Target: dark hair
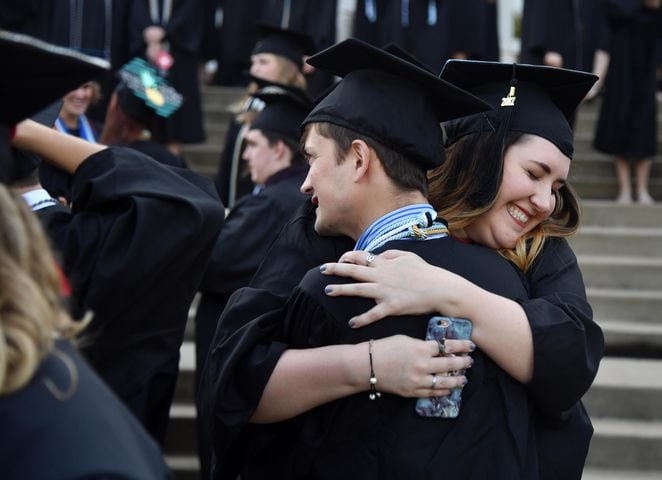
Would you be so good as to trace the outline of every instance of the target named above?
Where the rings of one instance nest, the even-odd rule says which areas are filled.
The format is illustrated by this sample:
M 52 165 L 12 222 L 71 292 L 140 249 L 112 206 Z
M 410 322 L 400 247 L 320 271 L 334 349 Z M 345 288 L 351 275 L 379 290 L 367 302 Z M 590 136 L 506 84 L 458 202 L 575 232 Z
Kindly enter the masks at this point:
M 374 150 L 382 165 L 387 176 L 399 187 L 405 190 L 417 190 L 427 197 L 428 191 L 428 183 L 425 171 L 407 159 L 404 155 L 385 146 L 372 138 L 350 129 L 326 122 L 306 124 L 300 144 L 303 147 L 312 127 L 315 126 L 317 133 L 323 137 L 331 140 L 335 143 L 336 163 L 342 163 L 354 140 L 361 140 Z
M 490 209 L 494 205 L 502 180 L 504 164 L 504 155 L 508 148 L 527 139 L 530 135 L 519 132 L 511 132 L 506 136 L 500 155 L 493 155 L 495 134 L 491 132 L 479 132 L 464 136 L 446 149 L 446 162 L 429 173 L 430 194 L 429 201 L 438 212 L 447 222 L 451 231 L 464 228 Z M 556 207 L 550 217 L 520 239 L 514 249 L 505 249 L 500 252 L 524 271 L 529 267 L 542 248 L 545 238 L 572 235 L 579 229 L 580 207 L 578 198 L 570 184 L 566 182 L 556 195 Z M 493 158 L 498 158 L 497 162 L 492 161 Z
M 291 165 L 304 164 L 305 160 L 302 154 L 298 144 L 293 140 L 271 132 L 263 130 L 259 130 L 266 139 L 270 147 L 274 147 L 277 142 L 281 141 L 288 147 L 292 154 L 291 159 Z

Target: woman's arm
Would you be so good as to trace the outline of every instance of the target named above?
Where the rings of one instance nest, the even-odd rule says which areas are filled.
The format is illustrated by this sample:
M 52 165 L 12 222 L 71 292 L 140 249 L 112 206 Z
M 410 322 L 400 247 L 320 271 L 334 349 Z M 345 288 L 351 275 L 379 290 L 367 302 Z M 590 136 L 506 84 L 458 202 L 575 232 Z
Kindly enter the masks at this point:
M 531 329 L 524 310 L 517 302 L 484 290 L 460 276 L 438 267 L 431 266 L 413 253 L 391 250 L 378 255 L 369 267 L 365 266 L 366 252 L 349 252 L 342 256 L 339 263 L 329 263 L 323 266 L 325 274 L 351 277 L 361 283 L 332 285 L 329 295 L 361 296 L 375 299 L 377 305 L 367 312 L 350 320 L 353 327 L 361 327 L 390 315 L 419 314 L 437 312 L 449 316 L 468 318 L 474 323 L 472 339 L 485 353 L 514 378 L 523 383 L 529 383 L 533 374 L 533 343 Z
M 74 136 L 68 135 L 42 125 L 32 120 L 25 120 L 17 125 L 15 135 L 12 141 L 12 146 L 16 148 L 34 153 L 46 159 L 52 164 L 72 175 L 82 163 L 90 156 L 107 148 L 105 145 L 91 143 Z
M 280 358 L 264 390 L 257 408 L 251 419 L 251 423 L 269 423 L 281 421 L 296 416 L 320 405 L 358 393 L 370 391 L 371 370 L 369 348 L 369 341 L 354 345 L 335 345 L 301 350 L 287 349 Z M 406 397 L 418 398 L 448 395 L 451 389 L 466 384 L 466 376 L 444 376 L 448 372 L 470 367 L 473 361 L 469 356 L 439 357 L 439 347 L 435 341 L 424 341 L 401 335 L 372 341 L 372 368 L 377 379 L 376 390 Z M 446 351 L 450 353 L 465 353 L 473 349 L 468 341 L 447 341 Z M 433 374 L 437 380 L 433 389 Z

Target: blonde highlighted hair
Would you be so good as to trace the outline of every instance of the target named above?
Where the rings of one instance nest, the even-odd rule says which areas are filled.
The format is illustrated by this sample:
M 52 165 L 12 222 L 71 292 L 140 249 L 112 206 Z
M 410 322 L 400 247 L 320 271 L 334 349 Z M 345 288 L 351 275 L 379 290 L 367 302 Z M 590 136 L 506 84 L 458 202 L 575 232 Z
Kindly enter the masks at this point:
M 512 145 L 526 141 L 531 135 L 516 132 L 512 132 L 507 136 L 497 162 L 491 153 L 495 147 L 493 134 L 489 132 L 482 132 L 465 135 L 446 149 L 446 161 L 429 174 L 429 200 L 440 216 L 446 220 L 451 233 L 466 227 L 493 207 L 501 184 L 505 151 Z M 579 200 L 573 188 L 566 182 L 556 195 L 556 208 L 550 217 L 518 240 L 514 249 L 499 249 L 499 253 L 512 262 L 525 273 L 542 250 L 546 237 L 564 237 L 572 235 L 578 230 L 581 216 Z
M 21 197 L 0 184 L 0 395 L 7 395 L 20 389 L 29 382 L 42 360 L 53 347 L 53 340 L 57 338 L 72 338 L 83 326 L 74 323 L 62 306 L 60 295 L 60 279 L 53 255 L 40 225 Z

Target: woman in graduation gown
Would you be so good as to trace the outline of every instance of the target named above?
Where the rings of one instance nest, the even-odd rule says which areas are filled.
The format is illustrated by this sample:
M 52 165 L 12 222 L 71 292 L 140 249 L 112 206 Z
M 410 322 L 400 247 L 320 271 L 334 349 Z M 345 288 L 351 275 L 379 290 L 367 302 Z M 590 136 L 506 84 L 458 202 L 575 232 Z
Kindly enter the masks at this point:
M 560 243 L 560 247 L 543 248 L 539 262 L 545 266 L 527 280 L 534 283 L 529 294 L 539 297 L 530 300 L 529 322 L 540 322 L 538 331 L 546 333 L 535 337 L 536 361 L 543 360 L 542 366 L 537 364 L 531 373 L 530 385 L 539 385 L 531 396 L 534 406 L 531 414 L 538 420 L 536 412 L 549 414 L 559 427 L 565 410 L 575 409 L 574 422 L 581 422 L 577 425 L 582 438 L 576 442 L 583 451 L 575 454 L 575 459 L 567 464 L 567 469 L 575 475 L 581 468 L 591 430 L 581 406 L 574 406 L 593 380 L 602 351 L 602 337 L 598 327 L 592 322 L 590 308 L 586 302 L 580 275 L 574 257 L 565 244 Z M 214 420 L 220 431 L 214 438 L 219 456 L 220 468 L 239 461 L 236 456 L 227 458 L 228 444 L 233 456 L 243 450 L 242 441 L 264 427 L 257 425 L 246 426 L 262 394 L 262 388 L 280 356 L 289 346 L 277 338 L 284 312 L 278 310 L 284 292 L 269 294 L 250 288 L 236 293 L 225 313 L 215 341 L 216 347 L 207 366 L 212 384 L 210 421 Z M 565 335 L 572 339 L 573 359 L 565 364 L 561 374 L 555 375 L 555 367 L 546 354 L 556 349 L 554 339 Z M 282 270 L 272 269 L 270 275 L 260 275 L 267 271 L 268 258 L 254 280 L 254 286 L 264 279 L 264 286 L 269 287 L 269 279 L 288 277 Z M 553 468 L 561 468 L 563 464 L 549 458 L 540 458 L 541 475 L 554 475 Z M 248 373 L 249 369 L 258 373 L 252 378 L 258 382 L 247 389 L 237 372 Z M 266 300 L 259 311 L 249 307 L 248 299 L 261 297 Z M 554 275 L 549 275 L 559 263 L 566 267 Z M 255 320 L 243 326 L 238 325 L 241 318 Z M 392 349 L 392 355 L 404 354 L 404 349 Z M 277 342 L 271 343 L 263 339 L 275 335 Z M 220 368 L 219 358 L 230 359 Z M 584 342 L 588 336 L 591 340 L 587 351 Z M 381 378 L 379 385 L 384 386 L 390 380 Z M 557 287 L 560 292 L 569 292 L 560 298 L 556 291 Z M 541 455 L 545 438 L 539 440 Z M 568 382 L 568 369 L 575 381 Z M 562 473 L 557 478 L 573 478 Z M 572 97 L 579 102 L 582 94 Z M 520 452 L 524 457 L 533 453 Z M 278 263 L 279 267 L 285 268 L 286 264 Z M 362 390 L 368 390 L 367 381 Z M 561 344 L 567 345 L 567 338 Z M 427 372 L 428 380 L 432 372 Z
M 3 427 L 0 433 L 0 470 L 5 479 L 51 478 L 172 479 L 158 446 L 128 410 L 81 357 L 71 337 L 80 333 L 86 322 L 74 323 L 62 305 L 63 278 L 37 219 L 20 196 L 0 184 L 0 222 L 1 226 L 0 251 L 0 329 L 3 333 L 0 342 L 0 415 L 3 419 Z M 24 131 L 25 124 L 19 124 L 14 139 L 19 142 Z M 79 152 L 67 150 L 67 155 L 76 156 Z
M 662 32 L 662 8 L 659 1 L 609 0 L 606 8 L 609 27 L 609 61 L 602 104 L 595 135 L 594 145 L 597 150 L 614 156 L 619 188 L 617 202 L 627 204 L 633 201 L 630 170 L 634 170 L 636 182 L 635 200 L 643 205 L 655 202 L 648 191 L 652 159 L 656 152 L 657 142 L 656 137 L 657 127 L 655 94 L 656 90 L 656 48 Z
M 94 312 L 83 351 L 93 367 L 143 424 L 157 441 L 163 442 L 178 371 L 179 352 L 191 302 L 195 294 L 214 242 L 223 222 L 224 212 L 210 181 L 186 169 L 167 167 L 131 148 L 93 144 L 39 125 L 33 125 L 29 132 L 31 136 L 15 147 L 35 153 L 72 176 L 72 208 L 68 209 L 54 202 L 37 212 L 54 246 L 62 255 L 62 267 L 72 286 L 72 309 L 76 317 L 90 311 Z M 68 153 L 80 150 L 88 154 L 74 157 Z

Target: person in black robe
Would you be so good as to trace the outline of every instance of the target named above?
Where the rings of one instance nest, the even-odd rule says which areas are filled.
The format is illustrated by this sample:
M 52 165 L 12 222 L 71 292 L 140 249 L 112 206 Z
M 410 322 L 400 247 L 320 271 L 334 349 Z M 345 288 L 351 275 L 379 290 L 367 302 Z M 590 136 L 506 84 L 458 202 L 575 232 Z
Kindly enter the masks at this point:
M 251 193 L 255 187 L 244 167 L 241 157 L 244 148 L 243 136 L 256 112 L 260 110 L 262 103 L 255 101 L 251 94 L 259 88 L 259 81 L 273 82 L 306 90 L 307 84 L 303 71 L 304 56 L 315 52 L 315 43 L 310 36 L 300 32 L 276 27 L 266 24 L 261 24 L 258 29 L 259 39 L 252 49 L 250 75 L 252 80 L 247 89 L 246 96 L 236 108 L 236 115 L 230 120 L 219 162 L 218 171 L 215 182 L 220 198 L 228 208 L 232 208 L 240 198 Z
M 55 247 L 62 255 L 62 267 L 70 280 L 73 291 L 72 308 L 77 317 L 91 310 L 94 315 L 83 350 L 90 362 L 157 440 L 163 440 L 178 369 L 179 349 L 182 341 L 190 304 L 196 291 L 214 241 L 222 225 L 224 214 L 211 182 L 188 170 L 166 167 L 134 150 L 89 143 L 42 126 L 34 141 L 28 140 L 17 146 L 52 160 L 55 165 L 71 174 L 73 179 L 73 209 L 69 210 L 49 198 L 37 201 L 38 213 Z M 30 73 L 30 65 L 44 69 L 43 59 L 35 55 L 25 61 L 24 75 Z M 58 76 L 52 76 L 55 80 L 47 92 L 59 92 Z M 69 82 L 76 79 L 75 70 L 65 79 Z M 23 108 L 30 108 L 32 99 L 28 98 Z
M 655 201 L 648 192 L 652 157 L 656 154 L 657 141 L 656 96 L 656 67 L 655 63 L 657 42 L 662 32 L 662 10 L 658 2 L 649 2 L 656 5 L 649 7 L 643 2 L 613 0 L 607 2 L 607 16 L 609 24 L 609 64 L 605 81 L 603 100 L 593 143 L 597 150 L 614 156 L 618 181 L 617 202 L 627 204 L 635 200 L 641 204 L 651 204 Z M 633 166 L 635 177 L 635 192 L 631 186 L 631 170 Z
M 250 58 L 251 52 L 258 38 L 258 33 L 255 28 L 256 12 L 261 12 L 263 0 L 247 0 L 240 2 L 229 0 L 221 0 L 216 2 L 222 10 L 223 19 L 220 28 L 218 50 L 218 67 L 214 75 L 213 82 L 219 85 L 246 87 L 249 83 L 248 71 L 250 68 Z
M 129 412 L 79 355 L 70 340 L 84 325 L 72 321 L 61 302 L 61 295 L 66 293 L 66 284 L 40 225 L 18 193 L 1 184 L 0 195 L 3 234 L 0 254 L 3 267 L 2 308 L 2 379 L 0 383 L 0 411 L 4 427 L 0 436 L 3 447 L 0 457 L 0 470 L 6 479 L 38 478 L 46 475 L 56 478 L 97 478 L 166 479 L 172 477 L 156 444 Z M 16 123 L 31 114 L 38 121 L 52 124 L 59 110 L 59 102 L 34 116 L 36 110 L 42 109 L 76 86 L 101 74 L 108 64 L 40 42 L 34 38 L 2 31 L 0 35 L 0 54 L 8 70 L 0 79 L 0 88 L 3 106 L 0 110 L 0 147 L 12 145 L 25 147 L 41 141 L 41 134 L 65 138 L 56 155 L 69 158 L 86 157 L 88 150 L 71 148 L 71 139 L 44 126 L 36 136 L 30 133 L 36 124 L 31 121 Z M 37 166 L 30 158 L 13 156 L 8 150 L 0 148 L 2 181 L 14 180 Z M 19 96 L 24 101 L 12 103 L 10 96 Z
M 179 154 L 179 143 L 197 143 L 205 141 L 198 73 L 198 61 L 203 32 L 203 21 L 204 5 L 202 0 L 185 0 L 149 2 L 145 0 L 131 2 L 129 21 L 129 52 L 131 56 L 143 56 L 166 72 L 167 79 L 183 96 L 185 100 L 181 107 L 171 118 L 163 122 L 162 143 L 168 144 L 173 153 Z M 172 63 L 168 66 L 166 62 L 171 59 Z
M 0 438 L 3 448 L 0 454 L 0 468 L 5 479 L 41 478 L 47 476 L 54 478 L 80 478 L 167 479 L 172 478 L 157 444 L 153 441 L 134 417 L 84 361 L 69 340 L 71 333 L 80 329 L 63 310 L 59 301 L 60 285 L 55 261 L 40 225 L 21 197 L 0 184 L 1 223 L 3 232 L 11 230 L 12 235 L 3 235 L 0 259 L 6 274 L 2 277 L 2 297 L 3 312 L 0 319 L 3 328 L 2 349 L 8 354 L 2 361 L 3 376 L 0 385 L 0 414 L 4 420 Z
M 279 314 L 275 309 L 276 315 L 263 314 L 256 322 L 252 322 L 235 330 L 224 331 L 224 325 L 234 322 L 236 325 L 241 318 L 250 318 L 251 311 L 257 316 L 256 310 L 264 311 L 258 308 L 249 308 L 251 297 L 264 299 L 262 305 L 278 307 L 278 302 L 274 299 L 267 301 L 268 295 L 264 292 L 260 292 L 253 289 L 245 289 L 234 296 L 229 307 L 224 314 L 223 321 L 217 333 L 217 338 L 226 339 L 225 345 L 218 344 L 210 359 L 222 353 L 224 347 L 227 355 L 232 350 L 223 367 L 214 369 L 214 376 L 215 386 L 218 390 L 217 397 L 211 399 L 212 403 L 211 408 L 217 410 L 209 417 L 223 418 L 222 427 L 223 434 L 214 439 L 218 441 L 216 445 L 222 453 L 227 445 L 222 445 L 230 438 L 245 438 L 247 432 L 241 428 L 242 422 L 246 423 L 253 412 L 261 391 L 243 387 L 244 382 L 242 378 L 257 367 L 261 373 L 255 375 L 254 380 L 259 376 L 262 385 L 278 357 L 288 346 L 278 342 L 251 350 L 251 342 L 260 341 L 263 336 L 269 336 L 274 330 L 278 331 L 278 320 Z M 246 452 L 240 445 L 236 450 L 231 450 L 228 458 L 224 455 L 220 456 L 221 465 L 238 462 L 237 453 Z M 547 300 L 554 299 L 554 295 L 537 301 L 536 313 L 544 317 L 548 310 L 543 306 Z M 575 256 L 571 255 L 565 269 L 557 269 L 556 265 L 553 270 L 573 272 L 573 264 L 576 272 L 576 261 L 569 261 Z M 272 278 L 288 278 L 280 269 L 272 268 Z M 556 306 L 549 310 L 549 318 L 558 316 L 559 312 Z M 207 366 L 208 370 L 221 365 L 210 361 Z M 546 250 L 552 258 L 557 258 L 554 249 Z M 579 283 L 575 285 L 583 289 L 580 273 L 574 279 L 579 278 Z M 542 294 L 545 289 L 541 287 L 533 291 L 538 294 Z M 547 273 L 541 274 L 540 279 L 550 278 Z M 568 298 L 568 303 L 573 304 L 574 294 Z M 580 428 L 585 441 L 586 428 Z M 549 460 L 541 460 L 542 465 L 549 464 Z M 281 263 L 280 268 L 285 269 L 287 263 Z M 303 246 L 308 242 L 302 241 L 300 245 L 304 251 Z M 570 326 L 573 322 L 572 318 L 566 323 Z M 250 406 L 245 411 L 246 401 Z M 548 401 L 548 406 L 557 404 Z M 244 374 L 235 375 L 238 370 Z M 558 468 L 558 464 L 552 464 L 554 468 Z M 552 428 L 558 428 L 558 423 Z M 571 407 L 575 410 L 582 408 Z M 572 285 L 570 281 L 565 285 Z M 221 411 L 228 412 L 221 415 Z M 590 422 L 587 426 L 590 431 Z M 263 267 L 269 262 L 264 262 Z M 566 274 L 565 281 L 569 278 Z M 550 286 L 554 285 L 553 279 Z M 275 265 L 279 262 L 275 259 Z M 582 421 L 579 415 L 578 421 Z M 559 277 L 564 276 L 559 273 Z
M 70 280 L 73 292 L 72 307 L 76 316 L 92 310 L 94 315 L 83 352 L 100 375 L 127 405 L 157 441 L 163 441 L 178 371 L 179 353 L 190 304 L 195 294 L 210 252 L 223 220 L 223 210 L 209 182 L 188 170 L 166 167 L 132 149 L 111 146 L 89 156 L 77 169 L 58 163 L 73 175 L 72 211 L 55 203 L 37 212 L 55 246 L 62 254 L 62 267 Z M 50 155 L 46 149 L 36 152 L 43 157 Z
M 262 81 L 263 86 L 253 96 L 267 104 L 253 121 L 245 139 L 247 146 L 242 158 L 248 163 L 252 180 L 261 187 L 258 193 L 243 197 L 229 213 L 225 221 L 224 227 L 214 246 L 199 289 L 201 293 L 195 320 L 196 368 L 196 386 L 220 316 L 231 294 L 236 290 L 247 285 L 257 269 L 268 246 L 305 197 L 299 190 L 307 171 L 298 147 L 299 126 L 311 108 L 311 101 L 302 90 Z M 209 456 L 204 454 L 211 451 L 204 441 L 199 441 L 199 450 L 203 475 L 209 471 Z

